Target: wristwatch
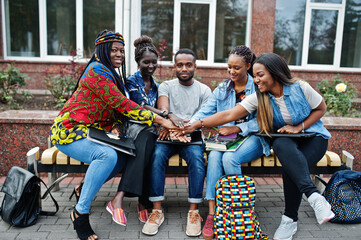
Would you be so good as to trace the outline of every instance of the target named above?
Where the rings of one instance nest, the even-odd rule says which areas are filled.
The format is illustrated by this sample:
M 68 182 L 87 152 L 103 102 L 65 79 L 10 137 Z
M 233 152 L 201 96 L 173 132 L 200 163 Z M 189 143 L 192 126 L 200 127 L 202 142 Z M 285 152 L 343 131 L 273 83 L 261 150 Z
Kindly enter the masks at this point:
M 165 114 L 165 118 L 168 118 L 169 114 L 172 114 L 172 112 L 168 112 Z
M 161 117 L 166 118 L 166 111 L 164 110 L 160 112 L 160 116 L 163 116 Z

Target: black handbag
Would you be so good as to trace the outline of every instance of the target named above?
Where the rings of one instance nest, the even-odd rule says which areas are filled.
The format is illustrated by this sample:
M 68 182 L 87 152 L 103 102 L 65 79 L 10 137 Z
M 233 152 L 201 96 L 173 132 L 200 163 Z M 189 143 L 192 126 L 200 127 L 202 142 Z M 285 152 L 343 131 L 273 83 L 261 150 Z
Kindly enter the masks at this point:
M 32 173 L 20 167 L 14 166 L 10 170 L 2 187 L 1 192 L 5 193 L 0 210 L 1 218 L 12 226 L 23 227 L 31 226 L 35 224 L 39 215 L 51 216 L 56 214 L 59 208 L 58 204 L 49 191 L 47 191 L 41 198 L 41 182 L 47 187 L 43 181 Z M 52 212 L 44 211 L 41 210 L 41 199 L 45 198 L 48 193 L 55 205 L 56 210 Z

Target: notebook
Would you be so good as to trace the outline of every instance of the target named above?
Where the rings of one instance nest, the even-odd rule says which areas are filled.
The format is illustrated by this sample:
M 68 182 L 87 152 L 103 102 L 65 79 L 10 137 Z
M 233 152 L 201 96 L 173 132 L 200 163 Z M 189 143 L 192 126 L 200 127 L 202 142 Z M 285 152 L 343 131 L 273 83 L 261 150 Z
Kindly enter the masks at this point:
M 189 142 L 185 143 L 178 140 L 173 140 L 169 138 L 164 140 L 157 140 L 157 143 L 175 144 L 180 145 L 202 145 L 203 143 L 202 136 L 202 132 L 200 131 L 195 131 L 187 136 L 191 137 L 191 142 Z
M 87 138 L 92 141 L 104 145 L 108 146 L 115 149 L 116 150 L 127 154 L 133 156 L 135 156 L 135 147 L 134 142 L 132 138 L 124 137 L 119 137 L 116 135 L 112 133 L 103 131 L 95 128 L 89 128 Z
M 316 135 L 316 133 L 298 133 L 294 134 L 286 133 L 270 133 L 269 135 L 272 137 L 294 137 L 298 138 L 303 137 L 303 138 L 312 137 Z M 258 133 L 255 135 L 265 137 L 270 137 L 267 134 L 263 133 Z

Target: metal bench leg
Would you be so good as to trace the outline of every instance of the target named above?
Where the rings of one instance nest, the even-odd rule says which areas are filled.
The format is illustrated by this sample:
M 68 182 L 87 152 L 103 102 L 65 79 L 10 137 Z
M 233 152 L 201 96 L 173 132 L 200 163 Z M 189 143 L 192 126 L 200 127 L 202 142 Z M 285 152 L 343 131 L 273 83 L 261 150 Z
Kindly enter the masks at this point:
M 351 171 L 353 168 L 353 164 L 354 156 L 348 152 L 344 150 L 342 150 L 342 162 L 346 164 L 346 166 L 350 168 Z
M 319 193 L 323 193 L 324 189 L 325 191 L 325 186 L 320 179 L 323 179 L 323 174 L 318 174 L 316 178 L 316 176 L 313 176 L 313 180 L 317 189 L 321 192 Z

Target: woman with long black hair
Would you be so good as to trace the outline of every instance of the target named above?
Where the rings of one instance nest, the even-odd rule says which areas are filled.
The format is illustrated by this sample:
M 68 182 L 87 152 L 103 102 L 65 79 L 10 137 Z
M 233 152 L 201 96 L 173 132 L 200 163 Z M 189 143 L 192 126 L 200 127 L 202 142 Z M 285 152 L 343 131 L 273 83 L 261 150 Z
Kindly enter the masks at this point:
M 284 136 L 271 138 L 270 142 L 275 154 L 282 164 L 282 172 L 285 201 L 285 210 L 279 226 L 274 235 L 274 240 L 290 240 L 297 231 L 298 210 L 304 193 L 314 211 L 318 223 L 322 224 L 335 217 L 330 205 L 317 189 L 311 179 L 309 168 L 315 165 L 325 154 L 328 144 L 328 140 L 331 136 L 322 123 L 321 118 L 327 110 L 326 104 L 321 95 L 314 90 L 309 84 L 304 81 L 293 78 L 285 60 L 277 54 L 271 53 L 265 53 L 257 57 L 253 65 L 254 81 L 256 85 L 256 93 L 249 95 L 242 102 L 231 109 L 217 113 L 211 116 L 192 123 L 184 133 L 190 132 L 197 128 L 218 126 L 235 120 L 257 111 L 257 121 L 261 133 L 269 134 L 274 133 L 285 133 Z M 286 134 L 301 133 L 299 132 L 313 133 L 314 136 L 303 138 L 296 138 Z

